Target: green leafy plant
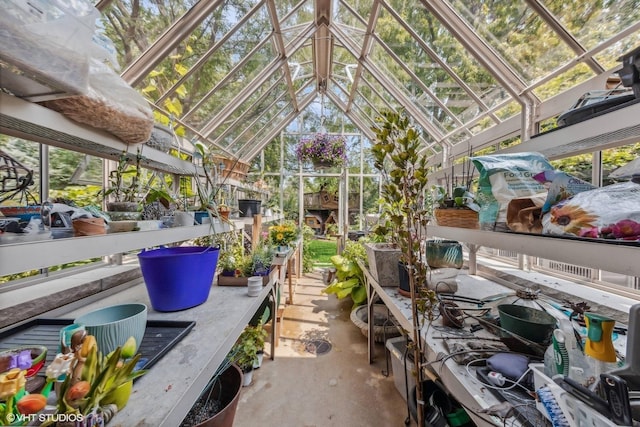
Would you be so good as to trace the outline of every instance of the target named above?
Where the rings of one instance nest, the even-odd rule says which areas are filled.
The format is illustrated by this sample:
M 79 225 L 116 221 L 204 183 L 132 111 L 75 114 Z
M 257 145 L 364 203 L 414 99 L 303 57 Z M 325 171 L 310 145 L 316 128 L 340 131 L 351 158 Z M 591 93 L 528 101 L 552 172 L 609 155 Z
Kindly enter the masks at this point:
M 274 255 L 272 247 L 262 244 L 256 247 L 248 254 L 241 258 L 238 267 L 244 277 L 249 277 L 257 275 L 266 275 L 270 269 Z
M 239 366 L 243 370 L 251 369 L 257 360 L 257 353 L 264 348 L 265 341 L 268 334 L 260 324 L 256 326 L 247 326 L 239 336 L 230 353 L 231 355 L 231 360 Z
M 130 156 L 127 151 L 123 151 L 119 156 L 116 168 L 109 175 L 108 188 L 102 190 L 98 193 L 106 200 L 111 199 L 116 202 L 134 202 L 138 201 L 138 197 L 140 190 L 140 185 L 141 169 L 140 165 L 143 158 L 141 149 L 138 149 L 132 165 Z
M 354 307 L 364 304 L 367 300 L 367 296 L 364 278 L 364 274 L 357 262 L 358 260 L 363 261 L 366 259 L 366 253 L 364 247 L 359 242 L 347 241 L 345 248 L 342 255 L 335 255 L 331 257 L 331 261 L 336 269 L 336 279 L 321 291 L 327 294 L 335 294 L 337 298 L 341 299 L 349 296 L 353 299 Z
M 376 138 L 372 151 L 376 168 L 382 174 L 382 196 L 392 209 L 387 213 L 402 253 L 401 258 L 408 272 L 413 323 L 413 340 L 416 344 L 414 351 L 414 360 L 419 361 L 423 353 L 420 334 L 424 320 L 431 321 L 437 299 L 434 291 L 427 289 L 427 264 L 420 251 L 420 245 L 426 236 L 426 227 L 431 215 L 425 199 L 428 190 L 427 165 L 426 157 L 420 154 L 422 146 L 418 129 L 410 123 L 409 119 L 405 114 L 391 111 L 383 111 L 373 128 Z M 422 390 L 419 386 L 416 390 L 416 398 L 419 402 L 422 398 Z M 416 383 L 422 384 L 422 368 L 419 368 Z M 417 417 L 419 426 L 423 423 L 423 415 L 420 409 Z

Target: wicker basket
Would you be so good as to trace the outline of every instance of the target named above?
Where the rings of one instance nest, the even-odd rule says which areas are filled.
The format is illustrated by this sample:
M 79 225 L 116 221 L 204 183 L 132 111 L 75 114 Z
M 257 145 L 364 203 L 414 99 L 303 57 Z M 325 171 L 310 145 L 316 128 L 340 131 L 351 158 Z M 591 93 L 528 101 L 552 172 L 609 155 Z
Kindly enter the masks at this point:
M 437 223 L 440 226 L 456 227 L 460 228 L 479 229 L 478 213 L 470 209 L 462 208 L 451 208 L 449 209 L 435 209 L 434 211 Z

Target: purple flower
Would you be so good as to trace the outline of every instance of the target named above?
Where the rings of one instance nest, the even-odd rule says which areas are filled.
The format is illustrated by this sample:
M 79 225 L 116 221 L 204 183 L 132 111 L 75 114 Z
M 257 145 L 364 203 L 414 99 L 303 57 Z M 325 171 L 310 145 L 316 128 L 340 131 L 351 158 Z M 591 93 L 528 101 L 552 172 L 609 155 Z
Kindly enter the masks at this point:
M 302 138 L 299 142 L 296 148 L 296 154 L 300 162 L 309 161 L 319 161 L 333 164 L 335 166 L 342 166 L 346 161 L 346 139 L 342 136 L 332 136 L 322 133 L 318 133 L 312 138 Z
M 613 236 L 618 239 L 633 240 L 640 239 L 640 223 L 630 219 L 624 219 L 610 226 Z
M 580 237 L 598 238 L 599 237 L 598 232 L 598 228 L 596 227 L 593 227 L 589 228 L 584 228 L 580 229 L 579 234 Z

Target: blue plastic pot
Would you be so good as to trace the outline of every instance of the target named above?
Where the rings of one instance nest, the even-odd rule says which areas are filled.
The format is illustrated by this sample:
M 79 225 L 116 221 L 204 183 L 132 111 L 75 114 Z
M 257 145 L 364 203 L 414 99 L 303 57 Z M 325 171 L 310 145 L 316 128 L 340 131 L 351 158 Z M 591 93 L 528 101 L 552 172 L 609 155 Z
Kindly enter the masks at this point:
M 140 265 L 152 307 L 158 311 L 177 311 L 194 307 L 203 303 L 207 300 L 219 257 L 219 247 L 210 247 L 187 246 L 183 247 L 162 248 L 142 252 L 138 254 Z

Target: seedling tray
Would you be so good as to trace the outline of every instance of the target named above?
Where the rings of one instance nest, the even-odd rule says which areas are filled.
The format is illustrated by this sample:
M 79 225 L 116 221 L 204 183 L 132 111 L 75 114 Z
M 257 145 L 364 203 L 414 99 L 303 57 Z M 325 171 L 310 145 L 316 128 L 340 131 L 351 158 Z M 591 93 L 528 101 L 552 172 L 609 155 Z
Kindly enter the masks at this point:
M 45 366 L 49 365 L 53 360 L 58 352 L 59 332 L 62 327 L 73 323 L 73 319 L 58 319 L 38 318 L 25 323 L 0 333 L 0 350 L 6 350 L 22 346 L 37 345 L 42 345 L 48 348 Z M 178 321 L 148 320 L 144 336 L 138 352 L 141 353 L 141 358 L 135 369 L 149 369 L 183 338 L 188 334 L 195 325 L 195 321 Z M 40 374 L 45 373 L 43 368 Z

